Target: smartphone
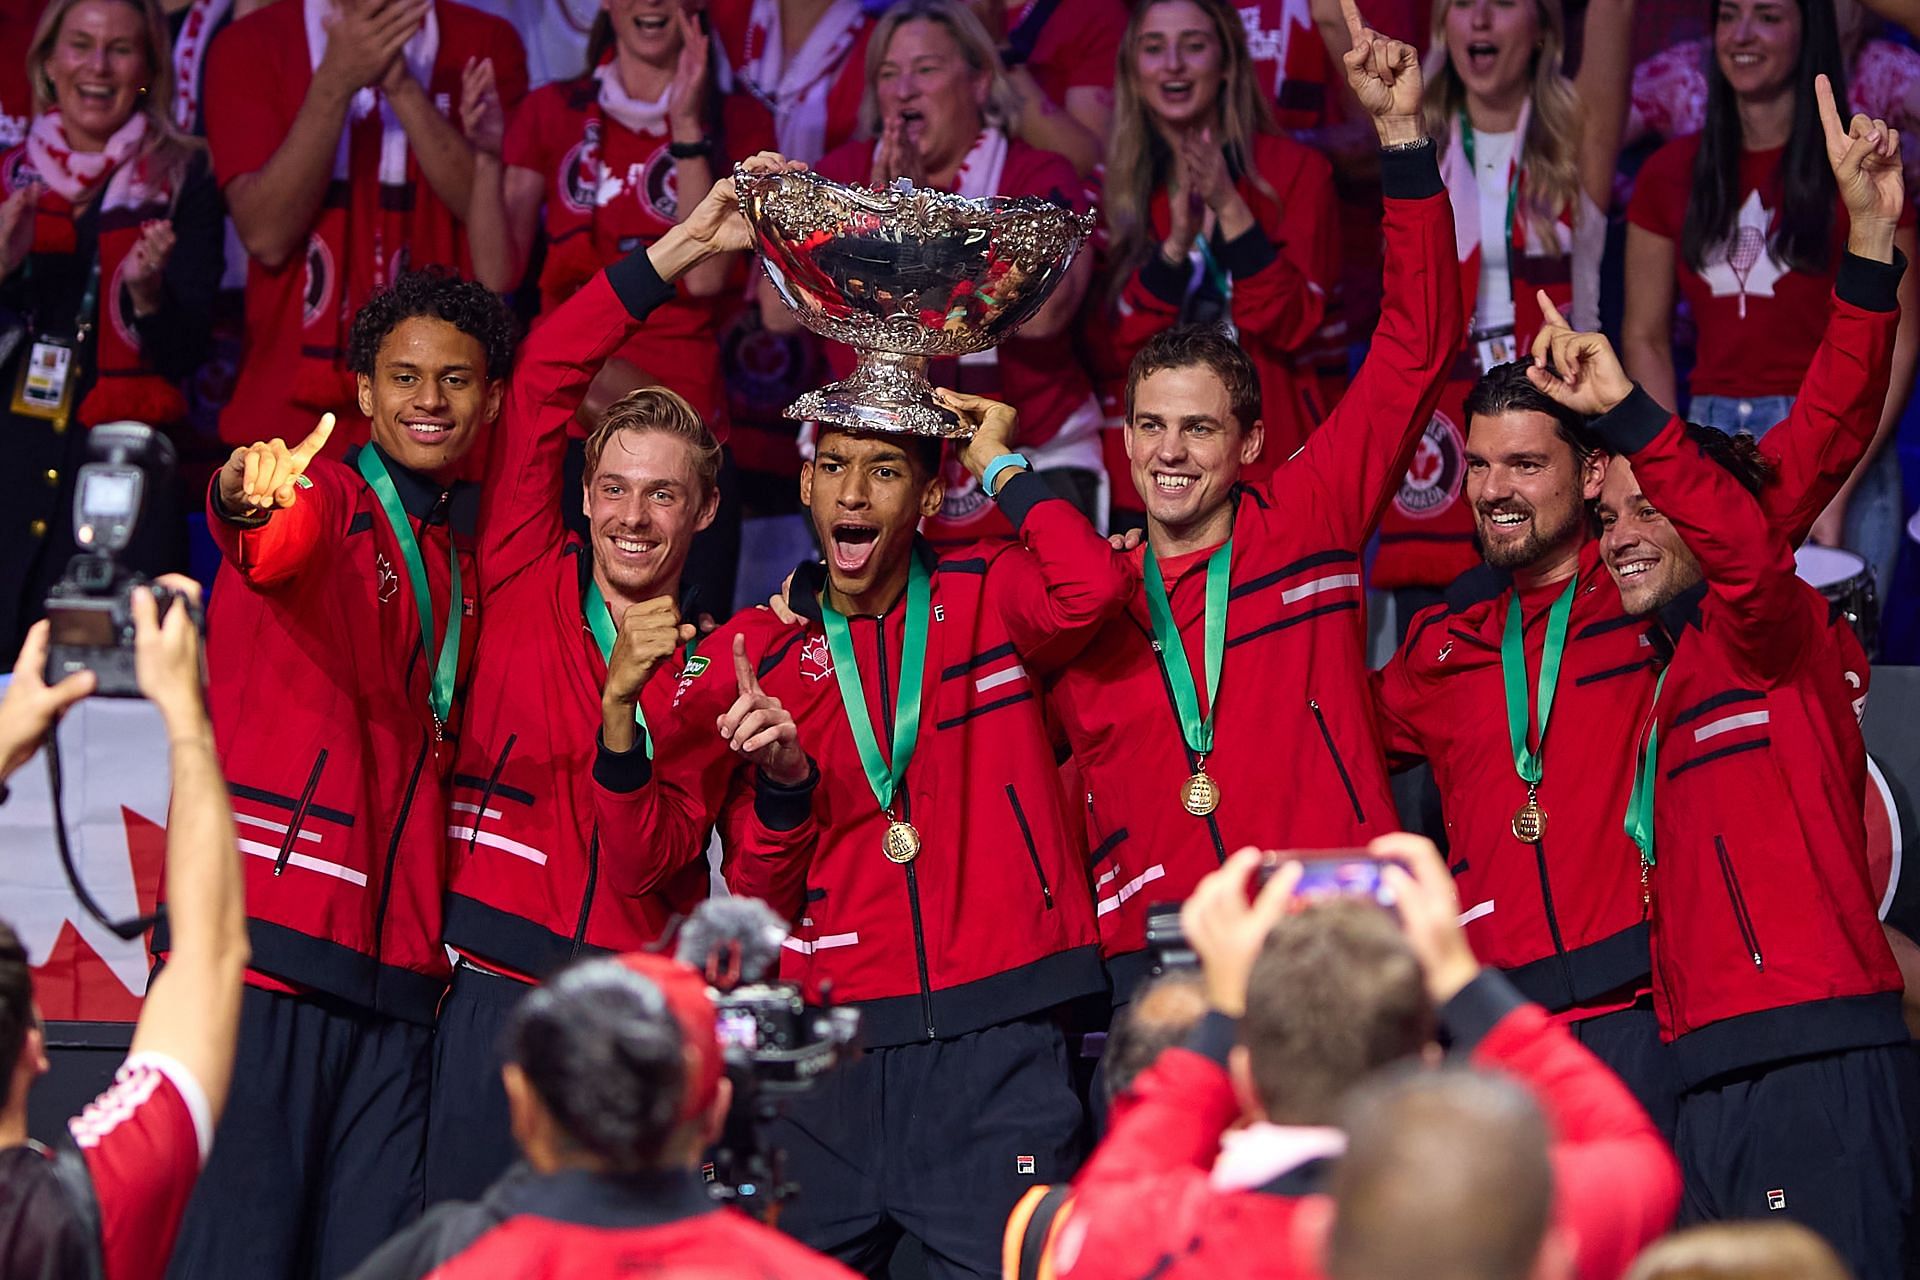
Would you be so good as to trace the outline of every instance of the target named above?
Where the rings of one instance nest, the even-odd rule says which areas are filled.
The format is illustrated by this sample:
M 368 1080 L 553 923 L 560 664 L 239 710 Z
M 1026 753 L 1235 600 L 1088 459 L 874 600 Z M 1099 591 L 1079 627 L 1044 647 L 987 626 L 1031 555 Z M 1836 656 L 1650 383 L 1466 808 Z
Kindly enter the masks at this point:
M 1366 898 L 1390 910 L 1396 905 L 1395 894 L 1383 875 L 1387 861 L 1369 856 L 1362 849 L 1312 851 L 1311 856 L 1272 855 L 1259 869 L 1257 879 L 1262 885 L 1285 861 L 1299 861 L 1303 872 L 1292 893 L 1293 900 L 1308 904 L 1344 897 Z

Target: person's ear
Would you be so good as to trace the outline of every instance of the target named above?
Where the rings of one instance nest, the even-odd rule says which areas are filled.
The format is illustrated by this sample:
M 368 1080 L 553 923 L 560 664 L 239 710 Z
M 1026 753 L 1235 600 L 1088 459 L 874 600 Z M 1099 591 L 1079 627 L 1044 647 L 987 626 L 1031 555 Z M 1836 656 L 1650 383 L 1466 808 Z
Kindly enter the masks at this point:
M 921 518 L 930 519 L 938 516 L 943 505 L 945 486 L 943 478 L 937 473 L 926 482 L 921 493 L 919 507 Z
M 1594 451 L 1588 455 L 1582 469 L 1582 496 L 1585 501 L 1592 502 L 1599 498 L 1604 482 L 1610 455 L 1601 451 Z
M 1429 1069 L 1437 1069 L 1445 1064 L 1445 1050 L 1436 1042 L 1430 1041 L 1421 1048 L 1419 1056 L 1422 1067 Z
M 537 1165 L 543 1152 L 543 1132 L 547 1120 L 546 1111 L 521 1068 L 516 1063 L 507 1063 L 502 1068 L 502 1081 L 507 1098 L 511 1133 L 517 1147 L 529 1160 Z
M 733 1098 L 733 1085 L 731 1079 L 723 1074 L 718 1080 L 714 1098 L 707 1108 L 702 1120 L 703 1130 L 701 1148 L 711 1147 L 719 1138 L 731 1109 Z
M 720 498 L 716 481 L 715 485 L 710 486 L 695 524 L 695 532 L 703 531 L 711 526 L 716 517 Z
M 26 1040 L 26 1049 L 31 1065 L 31 1079 L 35 1079 L 48 1073 L 51 1069 L 49 1056 L 46 1051 L 45 1035 L 43 1027 L 36 1026 L 29 1030 Z
M 1264 419 L 1256 419 L 1246 431 L 1241 448 L 1241 462 L 1243 466 L 1250 465 L 1259 459 L 1264 449 Z
M 802 463 L 799 486 L 800 502 L 803 507 L 811 507 L 815 460 L 805 459 Z
M 487 390 L 483 422 L 490 426 L 497 421 L 502 408 L 506 384 L 503 379 L 490 379 L 487 384 Z
M 360 413 L 371 420 L 374 412 L 374 402 L 371 376 L 365 373 L 355 374 L 357 403 Z
M 1231 1083 L 1243 1117 L 1255 1121 L 1264 1121 L 1269 1118 L 1253 1077 L 1250 1051 L 1243 1045 L 1235 1045 L 1230 1051 L 1227 1066 Z

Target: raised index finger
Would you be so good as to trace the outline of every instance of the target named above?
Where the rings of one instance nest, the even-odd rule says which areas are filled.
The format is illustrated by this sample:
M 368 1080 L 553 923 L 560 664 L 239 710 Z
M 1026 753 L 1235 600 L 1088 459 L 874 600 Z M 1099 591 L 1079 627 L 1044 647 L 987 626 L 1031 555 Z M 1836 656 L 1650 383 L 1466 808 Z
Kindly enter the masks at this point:
M 1819 114 L 1824 133 L 1830 142 L 1839 141 L 1847 132 L 1840 119 L 1831 81 L 1824 73 L 1816 76 L 1815 93 Z
M 1537 290 L 1537 299 L 1542 309 L 1543 316 L 1549 325 L 1572 329 L 1570 325 L 1544 290 Z
M 335 416 L 331 411 L 323 414 L 313 431 L 292 451 L 292 460 L 303 471 L 322 450 L 330 437 L 336 422 Z
M 748 660 L 744 635 L 735 634 L 733 645 L 733 653 L 737 684 L 740 693 L 744 694 L 761 692 L 752 664 Z
M 1357 6 L 1356 0 L 1340 0 L 1341 10 L 1353 43 L 1358 44 L 1364 37 L 1365 25 Z

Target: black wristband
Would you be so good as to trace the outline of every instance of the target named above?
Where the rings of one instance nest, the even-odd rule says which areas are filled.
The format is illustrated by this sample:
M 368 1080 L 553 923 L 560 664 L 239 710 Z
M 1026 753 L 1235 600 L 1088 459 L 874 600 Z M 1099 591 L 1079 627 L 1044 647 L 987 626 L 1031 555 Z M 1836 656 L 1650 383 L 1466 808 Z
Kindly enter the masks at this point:
M 669 143 L 668 152 L 673 159 L 684 159 L 704 157 L 710 157 L 716 152 L 716 146 L 711 138 L 704 138 L 696 142 L 684 143 L 675 141 Z

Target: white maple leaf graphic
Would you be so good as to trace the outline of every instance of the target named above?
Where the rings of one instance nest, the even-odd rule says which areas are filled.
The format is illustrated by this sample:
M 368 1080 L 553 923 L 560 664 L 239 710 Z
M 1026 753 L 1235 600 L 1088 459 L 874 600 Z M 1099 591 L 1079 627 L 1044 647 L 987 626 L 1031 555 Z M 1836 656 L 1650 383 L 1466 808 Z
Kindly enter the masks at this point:
M 1766 207 L 1757 189 L 1750 193 L 1740 208 L 1731 238 L 1710 250 L 1698 274 L 1716 297 L 1739 296 L 1739 318 L 1745 319 L 1747 297 L 1774 297 L 1774 284 L 1789 270 L 1775 259 L 1769 241 L 1774 212 Z

